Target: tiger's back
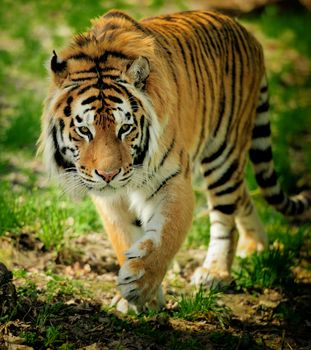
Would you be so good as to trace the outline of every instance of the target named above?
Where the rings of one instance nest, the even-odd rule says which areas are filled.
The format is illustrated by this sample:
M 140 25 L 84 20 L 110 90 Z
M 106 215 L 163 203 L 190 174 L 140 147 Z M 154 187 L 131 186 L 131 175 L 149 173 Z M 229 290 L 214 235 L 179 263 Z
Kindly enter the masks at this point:
M 40 145 L 50 172 L 58 174 L 74 189 L 91 193 L 121 266 L 118 283 L 121 295 L 131 303 L 140 306 L 153 301 L 159 306 L 162 302 L 161 282 L 171 261 L 184 239 L 192 220 L 193 198 L 191 183 L 191 169 L 198 165 L 203 177 L 210 214 L 210 243 L 203 266 L 196 270 L 192 281 L 197 284 L 208 284 L 229 279 L 232 261 L 236 252 L 241 256 L 266 248 L 267 238 L 248 192 L 244 177 L 244 172 L 248 151 L 255 170 L 256 178 L 266 200 L 278 210 L 291 217 L 308 215 L 311 199 L 309 194 L 291 197 L 284 193 L 278 182 L 273 163 L 270 132 L 268 92 L 261 46 L 244 28 L 231 18 L 216 13 L 195 11 L 145 19 L 139 23 L 123 12 L 114 10 L 95 20 L 90 31 L 75 37 L 70 45 L 58 55 L 54 52 L 51 62 L 51 84 L 43 115 Z M 236 228 L 239 233 L 238 245 L 236 238 Z
M 264 65 L 261 47 L 252 35 L 231 18 L 210 12 L 203 12 L 192 11 L 144 20 L 142 24 L 155 35 L 157 42 L 168 65 L 169 79 L 171 83 L 169 94 L 171 94 L 175 103 L 175 107 L 172 118 L 178 118 L 176 122 L 185 141 L 187 149 L 191 150 L 193 159 L 197 159 L 208 139 L 225 139 L 236 143 L 236 137 L 231 132 L 233 127 L 243 131 L 244 137 L 250 142 L 251 129 L 253 125 L 258 97 L 260 84 L 264 76 Z M 227 119 L 228 123 L 220 124 Z

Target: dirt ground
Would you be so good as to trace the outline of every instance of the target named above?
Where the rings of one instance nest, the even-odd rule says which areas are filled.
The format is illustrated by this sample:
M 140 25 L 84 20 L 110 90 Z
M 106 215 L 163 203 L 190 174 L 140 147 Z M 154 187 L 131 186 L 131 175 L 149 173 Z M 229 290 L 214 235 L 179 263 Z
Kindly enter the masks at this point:
M 295 269 L 296 281 L 295 286 L 289 290 L 237 290 L 233 285 L 220 295 L 218 304 L 229 311 L 221 326 L 212 314 L 202 314 L 194 320 L 188 320 L 176 317 L 175 312 L 178 308 L 177 298 L 188 288 L 191 274 L 203 258 L 205 249 L 189 250 L 182 249 L 168 273 L 164 283 L 167 299 L 167 309 L 157 314 L 141 316 L 125 316 L 107 307 L 116 293 L 115 283 L 118 266 L 105 236 L 98 233 L 94 233 L 74 239 L 61 254 L 46 251 L 40 241 L 34 239 L 25 231 L 18 240 L 8 236 L 0 238 L 1 250 L 7 253 L 8 268 L 21 269 L 27 273 L 2 283 L 2 307 L 11 308 L 15 313 L 11 320 L 0 324 L 0 349 L 179 349 L 311 349 L 311 282 L 310 273 L 302 267 Z M 57 326 L 59 339 L 47 346 L 47 326 Z M 79 287 L 68 287 L 64 280 L 79 281 Z M 52 287 L 51 282 L 54 275 L 62 276 Z M 9 286 L 13 282 L 18 291 L 18 298 Z M 21 334 L 28 334 L 28 346 Z M 300 261 L 299 267 L 306 265 L 307 261 Z M 65 346 L 60 344 L 72 344 Z

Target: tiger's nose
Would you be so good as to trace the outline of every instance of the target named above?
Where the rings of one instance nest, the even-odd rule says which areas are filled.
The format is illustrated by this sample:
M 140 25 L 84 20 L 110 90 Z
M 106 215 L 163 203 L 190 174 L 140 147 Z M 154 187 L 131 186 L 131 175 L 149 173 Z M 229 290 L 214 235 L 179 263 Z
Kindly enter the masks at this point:
M 120 171 L 120 169 L 117 169 L 108 171 L 97 169 L 95 169 L 95 173 L 99 176 L 106 182 L 108 183 L 113 180 L 113 179 Z

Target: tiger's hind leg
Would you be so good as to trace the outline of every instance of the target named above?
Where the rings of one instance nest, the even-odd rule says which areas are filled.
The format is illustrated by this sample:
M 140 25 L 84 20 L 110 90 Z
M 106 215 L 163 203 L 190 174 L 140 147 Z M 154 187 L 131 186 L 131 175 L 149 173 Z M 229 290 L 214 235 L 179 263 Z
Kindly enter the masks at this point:
M 251 200 L 246 186 L 244 180 L 244 166 L 239 164 L 238 159 L 231 162 L 224 162 L 220 161 L 220 165 L 213 168 L 209 165 L 209 168 L 214 170 L 204 170 L 204 176 L 208 189 L 208 203 L 210 210 L 210 240 L 207 254 L 202 267 L 198 268 L 193 275 L 192 282 L 197 285 L 225 284 L 231 281 L 231 268 L 233 260 L 237 252 L 240 256 L 244 257 L 254 252 L 263 250 L 267 244 L 267 238 L 260 220 Z M 215 172 L 214 177 L 208 177 Z
M 221 145 L 214 153 L 207 156 L 202 160 L 202 170 L 205 181 L 207 185 L 207 197 L 210 215 L 210 221 L 211 225 L 210 232 L 210 241 L 206 257 L 204 261 L 203 266 L 198 268 L 193 275 L 192 282 L 197 285 L 203 284 L 208 286 L 215 283 L 222 283 L 231 280 L 230 274 L 232 262 L 235 255 L 237 239 L 237 235 L 235 219 L 239 201 L 244 188 L 244 162 L 241 158 L 234 150 L 234 146 L 230 145 Z
M 238 242 L 236 255 L 244 258 L 257 251 L 261 251 L 265 249 L 268 244 L 268 240 L 265 231 L 255 208 L 249 195 L 248 191 L 245 186 L 245 189 L 239 202 L 239 207 L 235 216 L 235 221 L 239 234 L 239 238 Z

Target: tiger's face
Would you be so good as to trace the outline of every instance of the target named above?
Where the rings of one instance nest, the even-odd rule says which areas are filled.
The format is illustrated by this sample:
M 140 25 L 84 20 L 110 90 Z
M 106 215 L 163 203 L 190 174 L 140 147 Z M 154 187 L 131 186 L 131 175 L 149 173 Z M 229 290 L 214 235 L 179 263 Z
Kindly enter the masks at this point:
M 66 69 L 66 75 L 54 88 L 54 95 L 48 102 L 49 126 L 46 132 L 48 136 L 43 146 L 46 160 L 74 191 L 88 191 L 109 194 L 125 188 L 130 184 L 138 182 L 136 174 L 143 165 L 151 150 L 155 137 L 155 128 L 152 108 L 144 92 L 143 87 L 149 74 L 149 65 L 147 60 L 141 57 L 128 64 L 124 69 L 107 64 L 104 68 L 94 61 L 84 62 L 81 70 L 81 63 L 74 59 L 70 62 L 66 62 L 65 68 L 61 70 Z M 55 53 L 51 64 L 52 70 L 56 72 L 64 62 L 59 61 Z

